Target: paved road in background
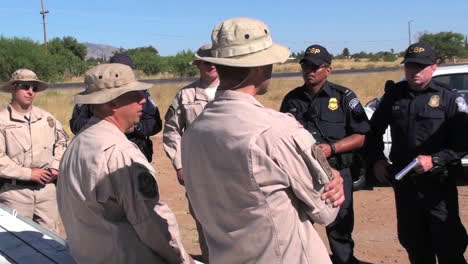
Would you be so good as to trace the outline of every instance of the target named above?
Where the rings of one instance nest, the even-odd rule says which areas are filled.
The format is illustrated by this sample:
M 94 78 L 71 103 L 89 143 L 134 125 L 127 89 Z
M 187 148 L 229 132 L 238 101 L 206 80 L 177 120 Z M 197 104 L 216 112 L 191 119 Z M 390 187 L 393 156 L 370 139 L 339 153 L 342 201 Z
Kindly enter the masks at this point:
M 334 70 L 333 73 L 334 75 L 343 74 L 351 74 L 366 73 L 383 72 L 394 71 L 400 69 L 400 67 L 388 67 L 386 68 L 360 69 L 344 70 Z M 185 77 L 183 78 L 159 79 L 154 79 L 140 80 L 143 82 L 154 84 L 166 84 L 186 82 L 192 82 L 198 79 L 197 77 Z M 49 88 L 56 89 L 79 88 L 83 88 L 85 84 L 81 83 L 55 83 L 49 85 Z M 284 72 L 282 73 L 273 73 L 272 76 L 273 79 L 284 78 L 294 78 L 303 76 L 300 72 Z

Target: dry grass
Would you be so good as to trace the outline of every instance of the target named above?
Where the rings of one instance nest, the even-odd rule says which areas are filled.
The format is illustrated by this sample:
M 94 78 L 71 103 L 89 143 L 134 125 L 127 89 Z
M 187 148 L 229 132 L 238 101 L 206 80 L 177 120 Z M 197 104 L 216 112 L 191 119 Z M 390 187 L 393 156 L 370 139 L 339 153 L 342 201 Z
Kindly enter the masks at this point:
M 390 71 L 392 72 L 351 74 L 341 75 L 331 75 L 330 81 L 343 85 L 350 88 L 355 91 L 359 98 L 364 103 L 373 98 L 382 94 L 385 81 L 389 79 L 398 80 L 402 77 L 403 73 L 400 71 Z M 52 90 L 52 89 L 38 94 L 35 100 L 34 104 L 50 112 L 61 122 L 70 136 L 71 134 L 68 123 L 71 116 L 73 107 L 72 96 L 80 91 L 79 89 L 74 89 Z M 270 84 L 269 91 L 266 95 L 257 97 L 266 107 L 278 110 L 285 94 L 294 88 L 303 84 L 302 78 L 284 78 L 282 79 L 273 79 Z M 187 84 L 185 81 L 180 83 L 154 86 L 150 89 L 150 93 L 155 100 L 160 110 L 163 117 L 170 104 L 178 90 Z M 6 107 L 10 99 L 10 95 L 5 93 L 0 93 L 0 108 Z
M 400 71 L 389 71 L 391 72 L 369 73 L 335 75 L 331 75 L 329 79 L 332 82 L 351 88 L 357 95 L 361 102 L 365 103 L 371 99 L 376 97 L 382 94 L 385 82 L 388 80 L 392 80 L 399 81 L 404 74 Z M 265 106 L 278 110 L 280 108 L 281 102 L 285 94 L 294 88 L 303 85 L 303 80 L 300 78 L 285 78 L 281 79 L 273 79 L 269 88 L 269 92 L 265 95 L 258 98 Z
M 337 70 L 338 69 L 342 70 L 343 69 L 368 69 L 372 68 L 393 67 L 400 66 L 402 58 L 400 58 L 394 62 L 386 62 L 384 61 L 372 62 L 367 59 L 362 59 L 357 62 L 352 59 L 341 59 L 333 60 L 332 65 L 333 69 Z M 299 63 L 283 63 L 285 64 L 275 65 L 274 72 L 297 72 L 301 71 Z

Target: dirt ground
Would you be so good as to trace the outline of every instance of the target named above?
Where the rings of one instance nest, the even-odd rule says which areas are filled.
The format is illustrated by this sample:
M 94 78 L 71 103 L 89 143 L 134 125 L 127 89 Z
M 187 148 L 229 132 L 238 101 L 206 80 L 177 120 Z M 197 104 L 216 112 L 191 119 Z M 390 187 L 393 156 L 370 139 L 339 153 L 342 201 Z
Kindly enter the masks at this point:
M 406 252 L 399 244 L 396 233 L 396 220 L 393 190 L 387 186 L 369 191 L 361 191 L 354 193 L 355 227 L 353 234 L 355 242 L 355 254 L 358 259 L 372 263 L 408 263 Z M 176 179 L 175 173 L 169 160 L 165 155 L 162 146 L 162 139 L 160 134 L 153 138 L 155 151 L 153 164 L 158 173 L 158 183 L 161 194 L 161 199 L 170 205 L 177 217 L 183 240 L 184 245 L 190 254 L 196 255 L 200 254 L 197 233 L 194 221 L 189 213 L 184 188 L 179 185 Z M 464 225 L 468 227 L 468 187 L 459 187 L 460 212 Z M 328 246 L 323 228 L 319 226 L 318 229 L 321 236 Z M 465 252 L 465 258 L 468 258 L 468 254 Z

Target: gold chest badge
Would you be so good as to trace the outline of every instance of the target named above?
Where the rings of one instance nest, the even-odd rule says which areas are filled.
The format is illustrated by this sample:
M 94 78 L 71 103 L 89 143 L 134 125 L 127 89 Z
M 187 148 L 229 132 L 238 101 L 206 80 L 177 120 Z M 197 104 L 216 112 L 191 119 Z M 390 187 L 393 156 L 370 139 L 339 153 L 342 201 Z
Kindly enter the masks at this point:
M 333 111 L 337 109 L 338 109 L 338 103 L 337 98 L 330 98 L 329 101 L 328 108 Z
M 432 107 L 438 107 L 440 103 L 440 97 L 437 95 L 433 95 L 432 97 L 431 95 L 430 101 L 429 99 L 428 105 Z

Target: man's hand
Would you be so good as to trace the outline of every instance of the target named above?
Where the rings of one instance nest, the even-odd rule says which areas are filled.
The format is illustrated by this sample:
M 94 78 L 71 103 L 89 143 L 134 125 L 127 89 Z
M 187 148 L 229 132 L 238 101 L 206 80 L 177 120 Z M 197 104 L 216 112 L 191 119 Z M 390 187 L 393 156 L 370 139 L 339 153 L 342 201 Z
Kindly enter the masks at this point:
M 389 165 L 389 163 L 385 160 L 379 160 L 374 164 L 373 171 L 375 176 L 380 183 L 387 184 L 391 184 L 390 180 L 389 179 L 389 173 L 387 169 Z
M 417 174 L 421 174 L 427 172 L 433 168 L 432 157 L 427 155 L 420 155 L 416 158 L 419 160 L 419 164 L 414 168 L 414 170 Z
M 56 169 L 50 168 L 49 171 L 50 172 L 52 177 L 51 176 L 50 182 L 52 182 L 56 180 L 58 176 L 59 173 L 58 172 Z
M 329 158 L 331 156 L 332 152 L 331 148 L 329 144 L 319 144 L 318 146 L 323 152 L 326 158 Z
M 48 170 L 46 170 L 38 168 L 32 168 L 31 175 L 31 180 L 39 184 L 44 185 L 51 181 L 52 175 Z
M 184 183 L 183 170 L 181 169 L 177 169 L 176 171 L 177 177 L 179 184 L 184 185 Z
M 325 187 L 324 193 L 321 195 L 321 199 L 326 201 L 327 204 L 333 204 L 334 207 L 340 206 L 345 200 L 344 192 L 343 187 L 343 179 L 338 171 L 332 168 L 333 178 Z

